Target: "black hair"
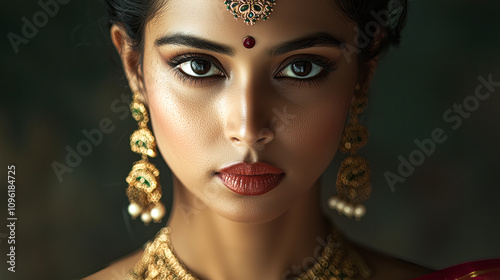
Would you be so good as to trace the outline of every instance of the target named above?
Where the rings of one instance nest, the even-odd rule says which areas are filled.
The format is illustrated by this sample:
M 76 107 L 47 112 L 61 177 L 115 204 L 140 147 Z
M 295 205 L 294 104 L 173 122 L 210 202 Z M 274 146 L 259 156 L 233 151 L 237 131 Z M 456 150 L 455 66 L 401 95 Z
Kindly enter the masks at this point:
M 406 22 L 408 7 L 408 0 L 364 0 L 360 1 L 352 0 L 335 0 L 331 3 L 342 12 L 346 18 L 356 24 L 358 33 L 359 52 L 363 60 L 369 60 L 386 50 L 392 45 L 398 45 L 401 38 L 401 32 Z
M 368 60 L 376 56 L 386 49 L 391 45 L 395 45 L 399 44 L 402 29 L 405 23 L 407 15 L 407 0 L 329 0 L 333 6 L 343 13 L 346 18 L 356 24 L 358 29 L 358 35 L 360 44 L 356 47 L 357 51 L 364 60 Z M 130 45 L 141 54 L 141 62 L 144 45 L 144 36 L 145 26 L 166 3 L 168 0 L 107 0 L 109 19 L 110 26 L 116 24 L 122 27 L 128 35 Z M 378 42 L 374 48 L 374 42 Z
M 144 36 L 146 24 L 151 20 L 167 1 L 168 0 L 107 0 L 108 13 L 109 19 L 109 25 L 110 27 L 115 24 L 123 28 L 128 36 L 129 43 L 135 51 L 141 52 L 141 62 L 142 60 L 142 55 L 144 47 Z

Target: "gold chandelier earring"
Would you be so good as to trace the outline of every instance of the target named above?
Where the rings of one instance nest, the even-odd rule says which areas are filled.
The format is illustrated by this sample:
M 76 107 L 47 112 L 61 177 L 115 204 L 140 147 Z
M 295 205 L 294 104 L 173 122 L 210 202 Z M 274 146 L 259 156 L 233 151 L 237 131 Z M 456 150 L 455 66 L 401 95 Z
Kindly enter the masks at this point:
M 366 93 L 360 93 L 361 87 L 358 83 L 355 88 L 357 96 L 351 105 L 349 123 L 345 126 L 343 135 L 339 150 L 343 153 L 350 153 L 348 157 L 343 160 L 339 169 L 336 182 L 337 194 L 328 200 L 329 207 L 350 218 L 353 217 L 358 220 L 365 214 L 366 208 L 362 203 L 368 199 L 371 193 L 372 189 L 370 181 L 370 168 L 367 160 L 356 153 L 359 149 L 366 145 L 368 138 L 368 131 L 366 127 L 359 123 L 359 115 L 364 111 L 367 106 L 367 98 Z
M 165 208 L 160 199 L 162 195 L 161 187 L 158 179 L 159 171 L 153 164 L 148 161 L 148 157 L 156 157 L 157 153 L 155 139 L 152 133 L 147 126 L 149 118 L 146 108 L 139 100 L 139 93 L 135 92 L 133 96 L 133 100 L 130 105 L 132 116 L 138 123 L 139 128 L 130 136 L 130 145 L 132 151 L 141 155 L 142 159 L 134 163 L 133 167 L 126 180 L 129 185 L 126 191 L 129 201 L 128 211 L 134 220 L 140 215 L 143 222 L 148 225 L 152 220 L 157 223 L 160 222 L 165 214 Z

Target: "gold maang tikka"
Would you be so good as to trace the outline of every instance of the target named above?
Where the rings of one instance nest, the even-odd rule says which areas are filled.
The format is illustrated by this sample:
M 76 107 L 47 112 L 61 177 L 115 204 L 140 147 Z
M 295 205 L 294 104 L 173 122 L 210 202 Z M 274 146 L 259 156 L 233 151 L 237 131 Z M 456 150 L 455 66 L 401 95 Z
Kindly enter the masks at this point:
M 367 99 L 366 92 L 361 92 L 361 87 L 358 83 L 355 88 L 357 95 L 351 106 L 349 123 L 345 126 L 344 131 L 339 149 L 342 153 L 351 153 L 348 157 L 343 160 L 339 169 L 336 182 L 337 190 L 337 195 L 330 198 L 328 204 L 331 209 L 335 209 L 341 214 L 343 214 L 350 218 L 354 217 L 358 220 L 364 215 L 366 211 L 365 207 L 362 203 L 368 199 L 371 193 L 372 189 L 370 181 L 370 168 L 367 160 L 356 153 L 359 149 L 366 145 L 368 138 L 368 131 L 366 127 L 359 122 L 359 115 L 364 111 L 367 106 Z
M 276 0 L 225 0 L 224 4 L 225 4 L 227 8 L 233 15 L 235 19 L 242 18 L 244 22 L 250 25 L 254 24 L 261 19 L 265 21 L 269 18 L 269 16 L 273 10 L 273 6 L 276 4 Z
M 147 225 L 152 220 L 159 223 L 165 214 L 165 208 L 160 200 L 162 193 L 160 184 L 158 179 L 159 171 L 153 164 L 148 161 L 148 157 L 156 157 L 157 153 L 156 148 L 155 139 L 152 133 L 147 126 L 149 118 L 146 108 L 139 100 L 139 93 L 135 92 L 133 96 L 133 100 L 130 105 L 132 116 L 138 123 L 139 128 L 130 136 L 130 145 L 132 151 L 141 155 L 142 159 L 134 163 L 133 167 L 126 180 L 129 185 L 126 192 L 130 202 L 128 209 L 129 214 L 135 219 L 139 214 L 143 222 Z

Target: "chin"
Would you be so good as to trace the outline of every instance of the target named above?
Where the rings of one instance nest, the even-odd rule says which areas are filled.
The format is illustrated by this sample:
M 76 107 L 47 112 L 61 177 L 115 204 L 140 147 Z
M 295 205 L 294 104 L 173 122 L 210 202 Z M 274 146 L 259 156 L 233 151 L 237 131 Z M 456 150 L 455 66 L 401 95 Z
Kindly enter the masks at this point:
M 178 190 L 185 201 L 198 201 L 200 202 L 190 206 L 196 208 L 195 213 L 203 213 L 205 219 L 212 219 L 215 221 L 221 218 L 237 223 L 252 225 L 264 224 L 275 220 L 285 215 L 296 203 L 300 203 L 300 198 L 308 191 L 299 187 L 307 184 L 296 183 L 301 181 L 291 178 L 285 178 L 277 187 L 261 195 L 241 195 L 231 190 L 222 184 L 214 180 L 201 182 L 189 182 L 187 186 L 196 186 L 190 189 L 180 184 Z M 174 181 L 178 178 L 174 174 Z
M 251 225 L 255 225 L 264 224 L 273 221 L 281 216 L 285 213 L 287 209 L 277 209 L 273 207 L 275 209 L 268 209 L 265 207 L 258 209 L 249 209 L 245 206 L 235 204 L 232 208 L 230 205 L 227 209 L 219 206 L 218 209 L 214 209 L 220 216 L 224 218 L 233 222 Z
M 246 196 L 237 194 L 229 190 L 223 192 L 223 196 L 208 203 L 208 207 L 212 209 L 217 215 L 234 222 L 255 225 L 267 223 L 272 221 L 282 216 L 293 204 L 293 200 L 290 196 L 290 193 L 284 195 L 279 189 L 275 189 L 265 194 L 256 196 Z

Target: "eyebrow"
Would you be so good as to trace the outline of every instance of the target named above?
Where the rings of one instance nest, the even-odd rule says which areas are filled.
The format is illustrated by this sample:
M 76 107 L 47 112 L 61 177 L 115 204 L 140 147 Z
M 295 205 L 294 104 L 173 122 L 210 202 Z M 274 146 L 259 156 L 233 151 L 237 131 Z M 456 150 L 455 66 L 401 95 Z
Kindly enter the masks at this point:
M 286 42 L 279 45 L 270 49 L 266 53 L 270 56 L 276 56 L 285 54 L 292 51 L 314 47 L 325 46 L 330 46 L 341 49 L 345 46 L 345 42 L 344 42 L 333 36 L 325 32 L 321 32 L 302 37 L 289 42 Z
M 321 32 L 302 37 L 288 42 L 285 42 L 275 47 L 270 48 L 265 52 L 269 56 L 276 56 L 285 54 L 292 51 L 314 47 L 323 46 L 331 46 L 339 49 L 344 47 L 345 43 L 333 36 L 325 32 Z M 191 47 L 204 50 L 211 51 L 226 55 L 233 56 L 235 52 L 233 48 L 212 42 L 208 40 L 191 35 L 177 33 L 177 34 L 163 36 L 155 41 L 156 47 L 167 45 L 179 45 Z
M 168 35 L 160 38 L 155 41 L 155 45 L 159 47 L 165 45 L 180 45 L 219 53 L 232 56 L 234 55 L 234 49 L 230 47 L 211 42 L 205 39 L 190 35 L 182 34 L 174 34 L 172 35 Z

